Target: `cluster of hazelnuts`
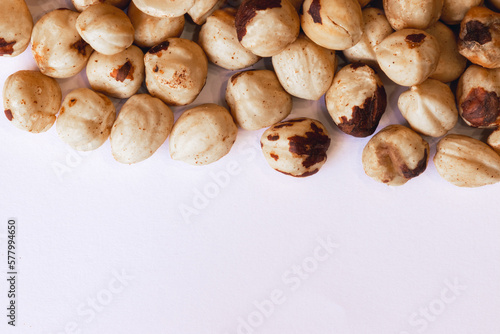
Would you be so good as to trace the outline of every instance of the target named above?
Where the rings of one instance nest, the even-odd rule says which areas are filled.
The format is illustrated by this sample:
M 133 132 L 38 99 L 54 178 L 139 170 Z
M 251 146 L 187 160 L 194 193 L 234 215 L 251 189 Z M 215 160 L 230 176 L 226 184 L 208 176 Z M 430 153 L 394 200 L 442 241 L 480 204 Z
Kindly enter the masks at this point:
M 376 69 L 396 83 L 410 88 L 399 96 L 398 106 L 411 128 L 400 125 L 387 126 L 372 137 L 363 151 L 362 162 L 366 175 L 389 185 L 401 185 L 425 171 L 429 158 L 429 145 L 421 136 L 444 137 L 438 144 L 434 162 L 439 174 L 454 185 L 472 187 L 500 182 L 500 130 L 495 130 L 488 139 L 488 145 L 467 136 L 445 134 L 456 125 L 459 115 L 472 127 L 497 129 L 500 124 L 500 25 L 500 0 L 490 0 L 486 8 L 481 0 L 385 0 L 378 7 L 369 0 L 168 0 L 72 0 L 77 11 L 59 9 L 45 14 L 35 25 L 24 0 L 2 0 L 0 7 L 0 56 L 16 56 L 25 50 L 30 42 L 33 54 L 40 71 L 20 71 L 7 78 L 3 93 L 5 114 L 15 127 L 34 133 L 46 131 L 55 123 L 59 137 L 75 149 L 84 151 L 96 149 L 109 138 L 114 158 L 121 163 L 137 163 L 151 156 L 168 138 L 171 158 L 195 165 L 207 165 L 228 154 L 236 138 L 238 126 L 247 130 L 267 129 L 261 137 L 262 152 L 272 168 L 289 175 L 303 177 L 315 174 L 325 163 L 330 142 L 328 131 L 321 122 L 308 118 L 286 119 L 292 111 L 292 96 L 308 100 L 317 100 L 324 96 L 328 112 L 340 131 L 356 137 L 369 137 L 375 132 L 387 105 L 386 91 Z M 188 105 L 194 101 L 206 83 L 209 61 L 227 70 L 244 70 L 263 57 L 272 57 L 273 70 L 239 71 L 228 80 L 225 96 L 230 110 L 215 104 L 205 104 L 186 110 L 175 123 L 170 106 Z M 61 90 L 55 78 L 67 78 L 75 75 L 85 68 L 91 88 L 79 88 L 69 93 L 61 104 Z M 197 42 L 181 38 L 186 14 L 200 27 Z M 108 96 L 127 100 L 117 117 L 114 107 Z M 336 51 L 340 51 L 349 63 L 337 72 Z M 144 81 L 149 94 L 136 94 Z M 455 95 L 447 84 L 457 80 Z M 460 30 L 458 38 L 448 24 Z

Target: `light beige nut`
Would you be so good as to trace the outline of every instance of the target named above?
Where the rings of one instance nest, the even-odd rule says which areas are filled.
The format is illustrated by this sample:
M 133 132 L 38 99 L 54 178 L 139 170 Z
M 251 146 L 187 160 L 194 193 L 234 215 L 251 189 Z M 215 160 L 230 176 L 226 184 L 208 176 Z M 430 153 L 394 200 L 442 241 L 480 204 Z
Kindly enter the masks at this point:
M 145 14 L 137 8 L 132 1 L 128 9 L 128 16 L 135 30 L 134 37 L 135 44 L 143 48 L 150 48 L 172 37 L 180 37 L 184 29 L 185 21 L 184 16 L 174 17 L 156 17 Z
M 89 7 L 80 14 L 76 22 L 76 27 L 81 37 L 97 51 L 106 55 L 113 55 L 123 51 L 133 43 L 134 39 L 134 28 L 127 15 L 121 10 L 116 7 L 104 3 L 100 3 Z
M 444 0 L 443 8 L 440 19 L 444 22 L 449 25 L 455 25 L 460 23 L 463 19 L 469 9 L 476 6 L 480 6 L 485 0 Z
M 85 67 L 92 52 L 92 47 L 82 39 L 77 30 L 75 25 L 79 14 L 68 9 L 57 9 L 46 14 L 35 24 L 31 39 L 33 56 L 41 72 L 46 75 L 56 78 L 68 78 L 78 74 Z
M 62 104 L 56 123 L 57 132 L 60 138 L 74 149 L 80 151 L 89 151 L 94 150 L 101 146 L 109 137 L 113 123 L 116 117 L 114 104 L 104 95 L 93 91 L 87 88 L 80 88 L 72 91 L 66 96 Z
M 373 67 L 378 67 L 378 63 L 376 59 L 374 48 L 393 32 L 393 30 L 386 17 L 383 10 L 374 7 L 364 8 L 362 12 L 364 24 L 363 34 L 359 42 L 354 46 L 343 51 L 344 56 L 348 59 L 349 62 L 362 62 Z
M 439 174 L 447 181 L 459 187 L 479 187 L 500 182 L 500 157 L 492 148 L 480 141 L 467 136 L 451 134 L 442 139 L 437 145 L 437 151 L 434 157 L 434 163 Z
M 496 68 L 500 67 L 500 13 L 497 13 L 484 7 L 473 7 L 467 13 L 461 23 L 460 27 L 460 31 L 458 44 L 459 52 L 473 63 L 488 68 Z
M 128 98 L 135 94 L 141 86 L 144 80 L 144 53 L 136 46 L 132 45 L 124 51 L 114 55 L 110 56 L 94 52 L 89 60 L 86 70 L 87 76 L 92 89 L 103 93 L 109 96 L 117 98 Z
M 319 45 L 332 50 L 345 50 L 357 44 L 361 39 L 363 32 L 363 21 L 361 7 L 358 0 L 306 0 L 303 5 L 303 12 L 301 18 L 301 26 L 307 36 L 313 41 Z
M 300 35 L 298 39 L 287 47 L 280 53 L 272 57 L 272 61 L 274 69 L 279 80 L 284 89 L 290 94 L 297 97 L 309 100 L 317 100 L 324 95 L 331 85 L 337 66 L 337 61 L 335 51 L 323 48 L 312 41 L 304 35 Z
M 235 25 L 235 20 L 236 10 L 232 8 L 224 8 L 226 9 L 216 11 L 208 18 L 206 22 L 201 28 L 199 35 L 199 44 L 203 49 L 207 55 L 208 59 L 213 63 L 223 68 L 230 70 L 237 70 L 249 67 L 261 59 L 261 58 L 245 48 L 239 43 Z
M 29 44 L 33 27 L 33 20 L 29 10 L 24 0 L 2 0 L 0 3 L 0 57 L 14 57 L 25 51 Z
M 496 128 L 488 137 L 487 140 L 487 144 L 491 147 L 499 154 L 500 154 L 500 129 Z
M 331 140 L 327 130 L 322 123 L 316 120 L 308 118 L 296 118 L 275 124 L 264 132 L 261 138 L 261 145 L 264 156 L 270 166 L 274 169 L 284 174 L 296 177 L 305 177 L 313 175 L 317 173 L 327 160 L 327 153 Z
M 204 87 L 208 72 L 208 61 L 202 49 L 196 43 L 186 39 L 176 38 L 169 38 L 164 42 L 150 49 L 145 56 L 146 80 L 147 88 L 151 95 L 159 98 L 169 105 L 186 105 L 194 101 Z
M 219 9 L 225 2 L 225 0 L 195 0 L 194 6 L 189 9 L 188 14 L 197 25 L 201 25 L 205 23 L 207 18 L 215 11 Z
M 267 127 L 286 118 L 290 113 L 292 109 L 292 98 L 281 86 L 274 72 L 267 70 L 257 70 L 235 73 L 228 81 L 226 92 L 226 100 L 236 124 L 247 130 L 255 130 Z
M 175 123 L 170 136 L 169 142 L 170 154 L 173 159 L 182 161 L 192 165 L 206 165 L 215 162 L 227 154 L 230 150 L 236 139 L 237 133 L 237 128 L 228 110 L 221 106 L 214 104 L 204 104 L 199 106 L 185 111 Z
M 409 28 L 425 30 L 426 29 L 438 21 L 441 15 L 443 4 L 443 0 L 383 0 L 383 6 L 390 24 L 395 30 L 399 30 Z
M 61 104 L 61 90 L 57 81 L 37 71 L 26 71 L 22 70 L 10 75 L 5 82 L 3 89 L 3 100 L 4 112 L 8 120 L 15 126 L 20 129 L 33 133 L 37 133 L 44 132 L 51 128 L 56 119 L 56 115 Z
M 115 6 L 121 9 L 125 9 L 129 4 L 131 0 L 72 0 L 72 2 L 75 7 L 77 11 L 81 12 L 93 5 L 101 3 L 107 3 L 107 4 Z
M 460 78 L 457 88 L 456 97 L 458 106 L 459 114 L 468 125 L 481 128 L 494 128 L 500 125 L 500 69 L 488 69 L 475 65 L 471 65 Z
M 425 135 L 435 137 L 441 137 L 454 127 L 458 119 L 458 113 L 455 101 L 455 97 L 448 85 L 437 80 L 432 79 L 428 79 L 421 84 L 413 86 L 399 96 L 398 102 L 398 106 L 403 116 L 409 123 L 413 130 Z
M 436 69 L 439 62 L 440 52 L 440 48 L 436 38 L 424 31 L 416 29 L 404 29 L 395 32 L 382 41 L 380 44 L 375 47 L 376 56 L 380 67 L 389 78 L 396 83 L 403 86 L 410 86 L 419 84 L 426 80 Z
M 174 121 L 173 111 L 160 100 L 147 94 L 139 94 L 131 97 L 123 106 L 112 128 L 110 138 L 112 154 L 116 161 L 126 164 L 131 164 L 140 162 L 152 156 L 156 151 L 165 141 L 169 135 L 172 129 Z
M 345 133 L 357 137 L 366 137 L 374 133 L 385 110 L 387 105 L 387 96 L 382 81 L 375 71 L 367 65 L 360 63 L 355 63 L 346 66 L 339 71 L 335 76 L 332 85 L 326 94 L 325 99 L 328 112 L 337 126 Z
M 143 12 L 151 16 L 160 17 L 177 17 L 182 16 L 187 13 L 190 8 L 195 4 L 196 0 L 135 0 L 131 1 Z
M 382 130 L 374 136 L 372 138 L 365 147 L 362 154 L 362 162 L 365 173 L 370 177 L 379 182 L 394 186 L 399 186 L 404 184 L 411 179 L 416 177 L 423 173 L 426 169 L 429 157 L 429 144 L 424 140 L 414 131 L 402 125 L 390 125 Z

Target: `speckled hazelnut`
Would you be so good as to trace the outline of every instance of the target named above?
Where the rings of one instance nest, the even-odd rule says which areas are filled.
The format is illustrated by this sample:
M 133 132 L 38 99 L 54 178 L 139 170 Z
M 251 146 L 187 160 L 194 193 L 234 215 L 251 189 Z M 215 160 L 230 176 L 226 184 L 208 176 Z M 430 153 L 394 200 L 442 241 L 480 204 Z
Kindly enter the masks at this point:
M 424 140 L 414 131 L 402 125 L 390 125 L 373 136 L 364 149 L 362 155 L 362 162 L 365 173 L 370 177 L 379 182 L 394 186 L 399 186 L 404 184 L 411 179 L 416 177 L 423 173 L 426 169 L 429 157 L 429 144 Z
M 22 70 L 10 75 L 5 82 L 3 89 L 3 103 L 5 115 L 10 122 L 19 129 L 34 133 L 44 132 L 51 128 L 55 121 L 61 102 L 61 90 L 57 81 L 37 71 L 26 71 Z
M 169 142 L 170 154 L 173 159 L 182 161 L 192 165 L 206 165 L 215 162 L 227 154 L 230 150 L 236 139 L 237 133 L 237 128 L 228 110 L 221 106 L 214 104 L 204 104 L 199 106 L 185 111 L 175 123 L 170 136 Z
M 491 147 L 499 154 L 500 154 L 500 129 L 498 128 L 497 128 L 488 136 L 487 140 L 487 144 Z
M 438 21 L 441 15 L 443 4 L 443 0 L 383 0 L 383 6 L 389 22 L 395 30 L 399 30 L 409 28 L 425 30 L 426 29 Z
M 182 16 L 187 13 L 190 8 L 195 4 L 196 0 L 135 0 L 131 1 L 143 12 L 151 16 L 160 17 L 177 17 Z
M 460 23 L 463 19 L 469 9 L 476 6 L 480 6 L 485 0 L 444 0 L 443 8 L 440 19 L 444 22 L 449 25 L 455 25 Z
M 77 11 L 81 12 L 93 5 L 101 3 L 107 3 L 107 4 L 115 6 L 121 9 L 125 9 L 129 4 L 132 0 L 72 0 L 72 2 L 75 7 Z
M 195 0 L 195 4 L 189 9 L 188 14 L 197 25 L 201 25 L 205 23 L 207 18 L 215 11 L 219 9 L 225 2 L 225 0 Z
M 327 153 L 331 140 L 329 135 L 326 129 L 321 122 L 308 118 L 296 118 L 275 124 L 264 132 L 261 138 L 261 145 L 264 156 L 269 165 L 278 172 L 295 177 L 306 177 L 316 174 L 325 163 L 327 159 Z
M 0 3 L 0 57 L 14 57 L 25 51 L 29 44 L 33 27 L 33 20 L 29 10 L 24 0 L 2 0 Z
M 292 98 L 281 86 L 274 72 L 267 70 L 258 70 L 235 73 L 228 81 L 226 92 L 226 100 L 235 121 L 242 128 L 248 130 L 255 130 L 267 127 L 286 118 L 290 113 L 292 109 Z

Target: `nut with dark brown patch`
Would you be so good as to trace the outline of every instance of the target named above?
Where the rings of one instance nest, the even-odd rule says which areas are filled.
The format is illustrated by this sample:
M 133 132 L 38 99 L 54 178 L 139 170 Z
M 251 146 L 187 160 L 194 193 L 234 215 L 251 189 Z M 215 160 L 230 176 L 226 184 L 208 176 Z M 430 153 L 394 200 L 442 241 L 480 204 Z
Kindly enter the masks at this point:
M 415 34 L 410 34 L 405 37 L 405 41 L 411 49 L 412 49 L 421 45 L 425 39 L 426 37 L 426 35 L 421 33 L 413 33 Z
M 438 21 L 442 11 L 443 5 L 443 0 L 393 0 L 384 0 L 383 3 L 384 10 L 391 25 L 395 30 L 399 30 L 408 28 L 421 29 L 426 29 Z
M 13 57 L 22 53 L 27 47 L 29 43 L 33 27 L 33 20 L 29 10 L 24 0 L 0 0 L 0 57 Z

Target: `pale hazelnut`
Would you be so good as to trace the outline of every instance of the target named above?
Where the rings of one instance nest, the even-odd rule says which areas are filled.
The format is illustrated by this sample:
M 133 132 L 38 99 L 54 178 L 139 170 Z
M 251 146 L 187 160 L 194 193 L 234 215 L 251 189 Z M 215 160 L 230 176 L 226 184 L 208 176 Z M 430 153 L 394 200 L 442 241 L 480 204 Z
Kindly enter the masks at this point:
M 225 2 L 225 0 L 195 0 L 195 4 L 189 9 L 188 14 L 197 25 L 201 25 L 205 23 L 207 18 L 215 11 L 221 7 Z
M 399 30 L 409 28 L 425 30 L 426 29 L 438 21 L 441 15 L 443 4 L 443 0 L 384 0 L 383 3 L 384 10 L 390 24 L 395 30 Z
M 93 5 L 101 3 L 107 3 L 107 4 L 115 6 L 121 9 L 125 9 L 129 4 L 132 0 L 72 0 L 72 2 L 75 7 L 77 11 L 81 12 Z
M 136 0 L 132 0 L 139 10 L 151 16 L 160 17 L 177 17 L 182 16 L 187 13 L 190 8 L 195 4 L 196 0 Z
M 33 20 L 30 12 L 24 0 L 2 0 L 0 3 L 0 56 L 10 57 L 14 57 L 25 51 L 29 44 L 33 27 Z
M 460 23 L 463 19 L 469 9 L 476 6 L 480 6 L 485 0 L 444 0 L 443 8 L 440 19 L 444 22 L 449 25 L 455 25 Z
M 496 128 L 488 137 L 487 140 L 487 144 L 491 147 L 499 154 L 500 154 L 500 129 Z

